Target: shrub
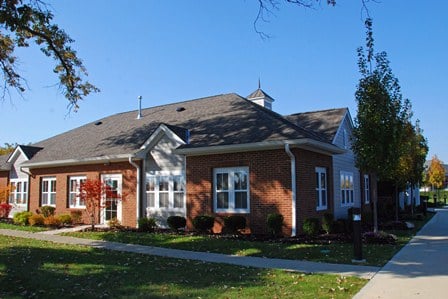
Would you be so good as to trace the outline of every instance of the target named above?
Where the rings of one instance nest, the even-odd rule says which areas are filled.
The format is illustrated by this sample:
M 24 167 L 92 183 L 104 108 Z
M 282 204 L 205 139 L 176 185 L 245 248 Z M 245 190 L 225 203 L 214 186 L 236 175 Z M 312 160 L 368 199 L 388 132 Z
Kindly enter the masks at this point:
M 193 220 L 193 225 L 196 230 L 203 232 L 211 231 L 212 227 L 213 229 L 215 219 L 213 216 L 205 215 L 198 215 L 200 216 L 196 216 Z
M 61 226 L 61 222 L 59 218 L 57 216 L 51 215 L 49 216 L 44 218 L 44 225 L 50 227 L 57 228 Z
M 275 236 L 277 236 L 281 234 L 283 225 L 284 218 L 283 215 L 275 213 L 271 214 L 270 213 L 267 217 L 267 225 L 269 233 L 270 233 Z
M 347 220 L 345 219 L 337 219 L 337 220 L 333 222 L 333 232 L 336 233 L 347 233 L 347 225 L 348 227 Z
M 318 234 L 320 229 L 320 225 L 319 220 L 318 218 L 306 218 L 304 222 L 302 228 L 304 233 L 309 236 L 314 236 Z
M 172 229 L 173 231 L 177 231 L 180 229 L 185 227 L 186 225 L 186 220 L 184 217 L 178 216 L 169 216 L 167 219 L 167 223 L 171 230 Z
M 333 232 L 335 230 L 333 229 L 334 223 L 333 218 L 333 214 L 329 213 L 325 213 L 323 217 L 322 218 L 322 229 L 328 234 Z
M 81 223 L 82 217 L 82 211 L 78 210 L 74 210 L 76 211 L 70 211 L 70 215 L 72 219 L 72 223 L 75 224 Z
M 29 225 L 34 226 L 43 226 L 44 224 L 44 217 L 40 214 L 33 214 L 28 220 Z
M 21 212 L 14 214 L 13 219 L 14 224 L 23 226 L 28 225 L 29 218 L 34 214 L 32 212 L 24 211 L 22 212 Z
M 246 219 L 244 216 L 238 215 L 231 215 L 233 216 L 224 217 L 224 229 L 222 229 L 226 232 L 232 233 L 236 233 L 239 229 L 242 229 L 246 228 Z
M 141 232 L 153 232 L 157 226 L 156 221 L 154 218 L 150 218 L 145 217 L 138 219 L 138 230 Z
M 122 227 L 120 220 L 119 220 L 115 217 L 114 217 L 110 219 L 107 223 L 109 227 L 110 228 L 114 229 L 118 229 Z
M 45 218 L 49 217 L 50 216 L 54 216 L 55 212 L 55 207 L 51 206 L 42 206 L 41 208 L 41 212 Z
M 6 218 L 8 217 L 10 212 L 12 208 L 12 206 L 10 204 L 6 203 L 1 203 L 0 206 L 0 218 Z
M 72 225 L 73 221 L 71 215 L 67 214 L 62 214 L 58 216 L 59 219 L 62 225 Z

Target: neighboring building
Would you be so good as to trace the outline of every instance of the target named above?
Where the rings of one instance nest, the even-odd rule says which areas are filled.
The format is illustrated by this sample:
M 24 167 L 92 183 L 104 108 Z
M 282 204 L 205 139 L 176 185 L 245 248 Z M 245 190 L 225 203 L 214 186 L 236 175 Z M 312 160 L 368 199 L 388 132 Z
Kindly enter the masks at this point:
M 123 201 L 113 202 L 102 209 L 98 222 L 103 223 L 115 217 L 127 226 L 136 226 L 138 218 L 144 216 L 156 217 L 162 226 L 170 215 L 186 216 L 188 228 L 192 228 L 192 219 L 199 214 L 211 214 L 217 217 L 215 232 L 221 231 L 223 216 L 237 214 L 245 216 L 251 233 L 267 233 L 266 218 L 269 213 L 281 213 L 285 219 L 284 233 L 294 235 L 300 231 L 304 219 L 311 217 L 322 217 L 324 213 L 335 213 L 336 218 L 345 217 L 347 207 L 359 204 L 360 183 L 359 174 L 349 162 L 352 156 L 349 146 L 352 124 L 347 108 L 317 112 L 312 118 L 319 120 L 326 119 L 322 127 L 306 126 L 300 119 L 295 121 L 271 111 L 273 99 L 259 88 L 246 99 L 236 94 L 225 94 L 113 115 L 85 125 L 29 146 L 20 146 L 4 161 L 0 163 L 0 185 L 9 182 L 21 183 L 22 193 L 13 198 L 18 209 L 26 208 L 34 212 L 44 205 L 55 205 L 57 214 L 85 209 L 82 202 L 76 196 L 79 185 L 85 178 L 102 179 L 123 196 Z
M 355 167 L 355 156 L 351 149 L 351 144 L 353 124 L 348 108 L 340 108 L 318 111 L 300 113 L 284 116 L 291 122 L 308 130 L 318 133 L 325 138 L 326 141 L 345 150 L 345 153 L 338 155 L 334 155 L 332 166 L 333 172 L 332 174 L 334 189 L 333 203 L 334 207 L 334 219 L 347 218 L 347 209 L 351 207 L 361 207 L 361 198 L 364 198 L 364 203 L 370 204 L 370 188 L 369 177 L 366 175 L 360 176 L 359 170 Z

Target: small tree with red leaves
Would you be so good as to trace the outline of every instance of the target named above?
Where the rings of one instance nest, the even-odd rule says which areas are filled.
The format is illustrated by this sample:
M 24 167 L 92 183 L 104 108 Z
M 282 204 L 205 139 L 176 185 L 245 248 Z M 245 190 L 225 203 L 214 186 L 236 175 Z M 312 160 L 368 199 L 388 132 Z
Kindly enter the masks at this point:
M 119 200 L 121 198 L 118 193 L 109 186 L 102 181 L 98 179 L 88 179 L 81 183 L 79 190 L 79 196 L 81 201 L 85 203 L 87 213 L 90 218 L 91 224 L 91 229 L 94 230 L 95 224 L 95 219 L 99 214 L 101 208 L 105 207 L 104 203 L 106 198 L 111 199 Z

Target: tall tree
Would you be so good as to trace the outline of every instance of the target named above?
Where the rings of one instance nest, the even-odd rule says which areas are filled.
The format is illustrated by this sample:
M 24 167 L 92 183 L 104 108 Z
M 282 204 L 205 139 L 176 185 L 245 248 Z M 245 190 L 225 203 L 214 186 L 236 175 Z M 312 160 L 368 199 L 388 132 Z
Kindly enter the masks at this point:
M 394 76 L 390 67 L 386 52 L 374 53 L 374 43 L 372 27 L 372 21 L 369 17 L 365 22 L 366 30 L 366 51 L 361 46 L 358 50 L 358 65 L 361 76 L 355 95 L 358 109 L 354 127 L 352 148 L 356 156 L 357 167 L 363 172 L 372 175 L 372 196 L 374 220 L 374 232 L 378 232 L 377 205 L 377 180 L 392 180 L 399 162 L 397 151 L 400 147 L 403 120 L 407 113 L 406 106 L 403 102 L 398 81 Z
M 20 74 L 17 67 L 17 58 L 14 54 L 16 47 L 29 47 L 31 41 L 39 46 L 43 54 L 54 59 L 56 64 L 53 70 L 58 76 L 59 81 L 59 85 L 64 95 L 69 102 L 69 108 L 78 108 L 78 102 L 90 93 L 99 91 L 100 90 L 83 78 L 88 75 L 86 69 L 74 50 L 69 46 L 74 42 L 58 25 L 53 23 L 53 15 L 44 1 L 38 0 L 0 0 L 0 72 L 4 80 L 3 92 L 0 96 L 4 99 L 9 92 L 9 88 L 13 88 L 20 94 L 26 91 L 25 86 L 24 79 Z
M 18 144 L 16 143 L 5 143 L 4 146 L 0 146 L 0 155 L 5 155 L 9 154 L 14 151 Z
M 431 160 L 428 170 L 428 181 L 431 185 L 432 187 L 436 189 L 440 189 L 443 187 L 445 180 L 445 170 L 443 166 L 443 163 L 439 160 L 437 156 L 435 154 Z

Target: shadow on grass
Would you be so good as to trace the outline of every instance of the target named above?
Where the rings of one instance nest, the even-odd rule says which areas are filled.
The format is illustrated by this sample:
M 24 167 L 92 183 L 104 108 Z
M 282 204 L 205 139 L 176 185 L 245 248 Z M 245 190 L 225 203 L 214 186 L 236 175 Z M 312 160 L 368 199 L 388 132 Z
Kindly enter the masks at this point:
M 172 298 L 198 297 L 207 298 L 233 298 L 237 297 L 254 298 L 270 298 L 274 297 L 293 298 L 299 295 L 323 298 L 349 298 L 365 284 L 364 280 L 353 278 L 343 278 L 327 275 L 307 275 L 216 264 L 165 258 L 136 254 L 115 252 L 78 246 L 60 245 L 34 240 L 0 236 L 0 298 L 20 297 L 43 298 L 63 298 L 67 297 L 92 298 L 117 297 Z

